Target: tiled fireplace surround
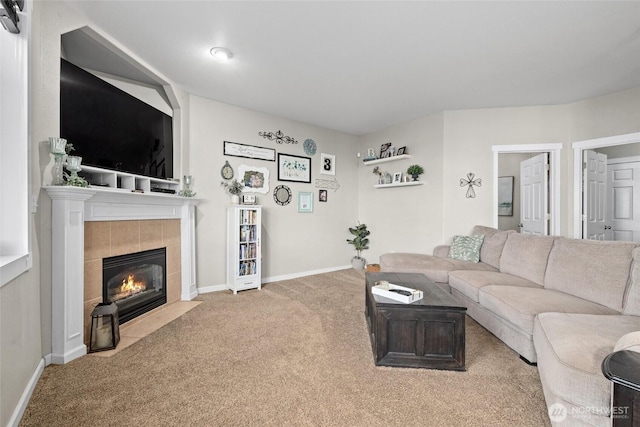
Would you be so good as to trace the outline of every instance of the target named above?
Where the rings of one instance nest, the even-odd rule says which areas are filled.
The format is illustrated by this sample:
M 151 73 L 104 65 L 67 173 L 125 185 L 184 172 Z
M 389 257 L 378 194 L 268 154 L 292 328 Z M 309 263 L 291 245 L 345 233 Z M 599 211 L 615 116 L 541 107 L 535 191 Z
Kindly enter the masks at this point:
M 197 295 L 195 280 L 195 207 L 199 200 L 164 194 L 135 193 L 119 190 L 50 186 L 44 188 L 52 200 L 52 344 L 51 363 L 64 364 L 86 354 L 91 312 L 96 304 L 102 301 L 102 258 L 162 247 L 167 247 L 167 303 L 179 300 L 190 300 Z

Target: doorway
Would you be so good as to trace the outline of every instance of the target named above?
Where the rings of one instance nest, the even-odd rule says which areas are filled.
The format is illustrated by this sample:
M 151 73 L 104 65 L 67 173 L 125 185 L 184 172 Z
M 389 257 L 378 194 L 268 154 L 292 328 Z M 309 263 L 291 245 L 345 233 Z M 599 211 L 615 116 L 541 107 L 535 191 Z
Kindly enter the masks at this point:
M 562 144 L 525 144 L 521 145 L 497 145 L 491 147 L 494 154 L 494 228 L 500 228 L 521 230 L 516 226 L 521 223 L 520 218 L 520 207 L 521 202 L 519 173 L 520 163 L 524 160 L 532 158 L 542 153 L 548 153 L 548 157 L 550 166 L 548 182 L 548 227 L 544 234 L 560 235 L 560 229 L 560 155 L 562 148 Z M 499 179 L 504 173 L 514 177 L 513 193 L 513 215 L 509 220 L 500 215 Z
M 573 232 L 575 238 L 596 238 L 600 240 L 627 240 L 640 241 L 640 222 L 640 206 L 637 210 L 634 206 L 638 200 L 633 193 L 639 191 L 634 183 L 640 168 L 640 132 L 622 135 L 575 142 L 571 145 L 574 151 L 574 201 Z M 602 186 L 605 194 L 595 198 L 590 196 L 589 187 L 585 189 L 584 172 L 585 154 L 589 152 L 594 153 L 605 159 L 605 181 Z M 595 212 L 601 212 L 600 226 L 594 223 L 590 229 L 586 230 L 590 216 Z M 597 225 L 603 229 L 599 232 L 593 228 Z M 588 206 L 592 207 L 590 212 Z

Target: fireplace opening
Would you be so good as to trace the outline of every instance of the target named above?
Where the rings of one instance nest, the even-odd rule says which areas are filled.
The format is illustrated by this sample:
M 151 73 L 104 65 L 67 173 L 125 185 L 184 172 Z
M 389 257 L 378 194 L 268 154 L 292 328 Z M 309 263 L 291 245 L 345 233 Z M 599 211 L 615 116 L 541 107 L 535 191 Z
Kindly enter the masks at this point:
M 103 259 L 103 302 L 108 303 L 115 302 L 118 307 L 119 323 L 122 324 L 166 303 L 167 299 L 166 288 L 166 248 L 155 249 Z

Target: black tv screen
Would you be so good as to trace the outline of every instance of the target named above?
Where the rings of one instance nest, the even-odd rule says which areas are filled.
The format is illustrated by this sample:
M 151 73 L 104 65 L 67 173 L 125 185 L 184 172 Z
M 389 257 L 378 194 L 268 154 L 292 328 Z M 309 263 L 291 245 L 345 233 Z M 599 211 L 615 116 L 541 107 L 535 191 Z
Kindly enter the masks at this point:
M 71 154 L 82 157 L 82 164 L 141 175 L 160 178 L 173 178 L 173 148 L 172 117 L 61 58 L 60 100 L 60 136 L 73 145 L 75 149 Z

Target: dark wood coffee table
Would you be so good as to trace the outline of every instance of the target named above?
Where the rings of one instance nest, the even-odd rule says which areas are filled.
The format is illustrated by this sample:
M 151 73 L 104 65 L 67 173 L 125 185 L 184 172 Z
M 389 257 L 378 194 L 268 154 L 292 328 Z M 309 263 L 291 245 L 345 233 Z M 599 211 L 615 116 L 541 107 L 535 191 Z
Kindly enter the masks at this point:
M 422 274 L 410 273 L 382 273 L 366 272 L 366 299 L 365 314 L 369 329 L 375 364 L 382 366 L 422 368 L 465 371 L 465 325 L 466 307 L 460 304 L 455 298 Z M 373 294 L 371 289 L 375 282 L 385 280 L 394 284 L 420 290 L 425 294 L 422 300 L 407 304 Z

